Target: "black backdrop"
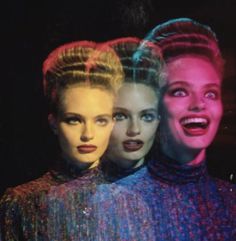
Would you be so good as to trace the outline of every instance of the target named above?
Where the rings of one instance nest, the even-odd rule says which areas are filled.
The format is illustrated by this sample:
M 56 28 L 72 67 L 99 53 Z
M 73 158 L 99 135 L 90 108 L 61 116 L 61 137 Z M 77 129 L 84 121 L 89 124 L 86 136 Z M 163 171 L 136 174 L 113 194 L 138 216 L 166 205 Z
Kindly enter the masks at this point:
M 210 25 L 217 34 L 226 62 L 226 69 L 223 93 L 225 112 L 218 134 L 215 141 L 208 151 L 208 164 L 210 172 L 217 177 L 228 180 L 232 172 L 235 176 L 236 136 L 236 23 L 236 4 L 234 0 L 195 1 L 139 0 L 98 0 L 56 1 L 33 1 L 13 0 L 1 5 L 1 38 L 3 42 L 1 48 L 1 85 L 0 106 L 1 110 L 0 129 L 1 158 L 0 163 L 0 193 L 4 191 L 6 187 L 17 185 L 37 177 L 43 173 L 52 162 L 57 148 L 57 144 L 47 124 L 46 106 L 43 98 L 41 80 L 42 80 L 41 67 L 43 61 L 50 51 L 61 44 L 76 40 L 86 40 L 103 41 L 118 37 L 129 36 L 143 37 L 152 28 L 159 23 L 175 17 L 191 17 L 203 23 Z

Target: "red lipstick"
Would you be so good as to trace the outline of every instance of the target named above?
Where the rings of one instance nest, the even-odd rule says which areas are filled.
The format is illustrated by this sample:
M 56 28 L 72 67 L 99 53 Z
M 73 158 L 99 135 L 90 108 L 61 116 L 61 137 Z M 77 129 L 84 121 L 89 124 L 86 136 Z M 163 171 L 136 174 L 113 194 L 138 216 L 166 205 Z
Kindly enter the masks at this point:
M 182 126 L 185 133 L 190 136 L 199 136 L 203 135 L 207 133 L 210 122 L 208 117 L 206 116 L 200 116 L 193 115 L 189 116 L 182 118 L 180 122 Z
M 137 151 L 142 148 L 144 144 L 143 141 L 139 140 L 127 140 L 122 143 L 123 145 L 124 150 L 127 152 L 133 152 Z
M 96 151 L 97 147 L 98 146 L 90 145 L 81 145 L 77 147 L 78 152 L 82 154 L 92 153 L 92 152 Z

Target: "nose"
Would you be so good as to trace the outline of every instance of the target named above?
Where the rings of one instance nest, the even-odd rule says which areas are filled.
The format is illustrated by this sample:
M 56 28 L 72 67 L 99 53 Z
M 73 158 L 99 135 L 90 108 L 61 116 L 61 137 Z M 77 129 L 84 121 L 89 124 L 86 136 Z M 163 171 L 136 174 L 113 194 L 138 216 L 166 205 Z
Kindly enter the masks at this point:
M 195 95 L 194 94 L 191 98 L 189 105 L 189 110 L 192 111 L 197 112 L 201 111 L 205 109 L 205 105 L 206 105 L 204 98 L 201 96 Z
M 94 132 L 92 123 L 88 123 L 90 122 L 86 123 L 85 123 L 83 127 L 80 139 L 85 142 L 89 141 L 94 138 Z
M 138 120 L 136 119 L 131 119 L 127 130 L 127 135 L 131 137 L 138 135 L 141 133 L 140 124 Z

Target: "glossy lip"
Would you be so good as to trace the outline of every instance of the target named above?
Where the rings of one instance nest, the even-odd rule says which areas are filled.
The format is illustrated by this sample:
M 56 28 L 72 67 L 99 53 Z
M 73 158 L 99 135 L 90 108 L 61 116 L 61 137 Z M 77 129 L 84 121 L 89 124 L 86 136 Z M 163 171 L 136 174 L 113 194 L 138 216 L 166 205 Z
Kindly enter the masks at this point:
M 128 140 L 124 140 L 126 141 L 122 142 L 123 147 L 126 152 L 134 152 L 139 150 L 143 147 L 144 143 L 144 142 L 140 140 L 136 140 L 130 139 Z
M 92 145 L 81 145 L 77 147 L 78 152 L 82 154 L 92 153 L 92 152 L 96 151 L 97 147 L 98 146 Z
M 189 136 L 199 136 L 204 135 L 207 133 L 210 123 L 209 117 L 205 115 L 189 115 L 191 116 L 186 116 L 180 119 L 180 125 L 181 125 L 183 129 L 185 134 Z M 192 123 L 201 123 L 203 124 L 202 128 L 201 126 L 196 126 L 192 127 L 186 125 Z

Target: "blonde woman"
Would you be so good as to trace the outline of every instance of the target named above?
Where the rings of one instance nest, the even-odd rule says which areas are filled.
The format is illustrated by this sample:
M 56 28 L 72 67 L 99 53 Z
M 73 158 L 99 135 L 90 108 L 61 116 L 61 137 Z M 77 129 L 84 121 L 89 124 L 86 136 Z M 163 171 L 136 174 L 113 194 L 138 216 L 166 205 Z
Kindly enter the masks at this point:
M 65 235 L 66 231 L 64 226 L 59 227 L 53 226 L 52 220 L 52 215 L 61 210 L 56 207 L 47 203 L 57 195 L 71 193 L 74 181 L 77 186 L 82 185 L 85 181 L 87 190 L 90 190 L 94 183 L 98 183 L 102 180 L 102 174 L 98 166 L 100 158 L 106 149 L 112 129 L 114 124 L 112 116 L 114 97 L 120 85 L 123 78 L 123 72 L 118 58 L 112 49 L 107 48 L 102 48 L 95 43 L 86 41 L 80 41 L 63 45 L 52 52 L 45 61 L 43 66 L 44 84 L 45 94 L 48 100 L 50 110 L 48 115 L 49 123 L 60 144 L 60 157 L 57 161 L 57 165 L 55 169 L 48 172 L 40 178 L 27 183 L 7 190 L 0 202 L 0 240 L 54 240 L 51 235 L 59 232 L 59 240 L 71 240 Z M 83 204 L 83 197 L 76 199 L 75 208 Z

